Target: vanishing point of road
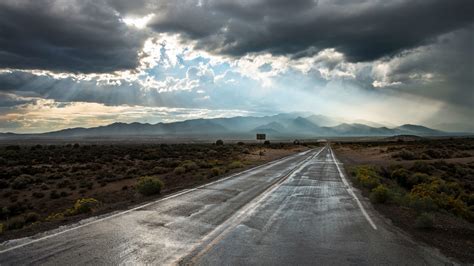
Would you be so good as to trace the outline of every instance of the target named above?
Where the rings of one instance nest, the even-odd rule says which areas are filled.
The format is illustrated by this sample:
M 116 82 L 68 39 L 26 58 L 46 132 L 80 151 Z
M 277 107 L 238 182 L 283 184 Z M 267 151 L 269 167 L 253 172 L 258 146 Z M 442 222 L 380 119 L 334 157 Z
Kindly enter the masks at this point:
M 222 179 L 196 188 L 186 190 L 129 210 L 87 220 L 75 225 L 28 238 L 7 242 L 0 245 L 0 265 L 40 264 L 44 265 L 137 264 L 167 265 L 172 264 L 195 265 L 406 265 L 443 265 L 450 264 L 449 260 L 434 250 L 412 240 L 375 212 L 346 179 L 343 168 L 329 146 L 296 154 Z

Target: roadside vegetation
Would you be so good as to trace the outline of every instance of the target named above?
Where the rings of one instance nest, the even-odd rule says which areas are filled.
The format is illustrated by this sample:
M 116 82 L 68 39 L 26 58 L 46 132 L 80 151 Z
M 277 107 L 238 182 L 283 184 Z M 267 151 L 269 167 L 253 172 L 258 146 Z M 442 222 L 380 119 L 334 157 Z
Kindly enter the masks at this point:
M 378 204 L 393 204 L 413 209 L 419 216 L 427 213 L 442 212 L 447 213 L 464 219 L 470 222 L 474 222 L 474 198 L 472 182 L 464 182 L 465 178 L 474 180 L 474 165 L 469 165 L 451 164 L 440 161 L 441 162 L 431 163 L 417 162 L 410 167 L 406 168 L 400 165 L 391 165 L 386 168 L 376 168 L 369 166 L 356 166 L 353 170 L 353 175 L 359 185 L 367 189 L 371 202 Z M 463 174 L 462 178 L 455 177 Z
M 265 156 L 260 156 L 262 145 L 241 143 L 235 144 L 227 144 L 220 140 L 213 144 L 131 144 L 93 145 L 89 144 L 7 145 L 0 146 L 0 240 L 29 234 L 86 217 L 126 207 L 168 193 L 187 187 L 204 183 L 230 173 L 234 172 L 305 149 L 303 145 L 283 144 L 278 143 L 265 145 Z
M 458 258 L 463 262 L 474 262 L 474 241 L 474 175 L 474 139 L 469 138 L 449 139 L 420 139 L 412 141 L 373 141 L 340 143 L 336 144 L 338 154 L 345 162 L 354 184 L 361 189 L 364 195 L 368 197 L 376 209 L 396 224 L 421 240 L 439 248 L 448 255 Z

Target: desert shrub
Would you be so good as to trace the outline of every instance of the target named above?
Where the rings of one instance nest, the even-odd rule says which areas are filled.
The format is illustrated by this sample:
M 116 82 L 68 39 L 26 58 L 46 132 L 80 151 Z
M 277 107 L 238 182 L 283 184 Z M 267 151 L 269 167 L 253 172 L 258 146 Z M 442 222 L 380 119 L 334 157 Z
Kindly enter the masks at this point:
M 228 165 L 228 167 L 229 169 L 233 169 L 240 168 L 244 167 L 243 163 L 239 161 L 234 161 L 232 162 Z
M 61 211 L 60 213 L 56 213 L 50 214 L 50 215 L 46 217 L 45 221 L 55 221 L 62 220 L 64 219 L 64 215 Z
M 434 219 L 433 215 L 430 214 L 425 212 L 425 213 L 420 214 L 416 219 L 415 222 L 415 227 L 419 229 L 429 229 L 433 228 L 434 224 Z
M 431 174 L 434 170 L 434 167 L 427 163 L 422 161 L 417 161 L 412 165 L 413 166 L 409 169 L 414 172 L 418 172 L 427 174 Z
M 223 140 L 220 140 L 220 139 L 216 141 L 216 145 L 224 145 L 224 144 Z
M 217 176 L 221 174 L 222 174 L 222 170 L 218 167 L 213 167 L 211 170 L 210 174 L 212 177 Z
M 238 142 L 237 145 L 242 146 L 246 144 L 243 142 Z
M 417 159 L 417 156 L 412 152 L 405 150 L 403 150 L 393 155 L 392 157 L 397 158 L 399 158 L 403 160 L 413 160 Z
M 24 227 L 26 224 L 25 218 L 22 216 L 18 216 L 11 219 L 7 222 L 7 229 L 10 230 L 20 229 Z
M 181 167 L 184 167 L 186 171 L 187 172 L 197 170 L 199 168 L 197 164 L 195 162 L 191 161 L 188 160 L 188 161 L 183 162 L 181 165 Z
M 377 173 L 375 169 L 373 167 L 365 166 L 358 166 L 360 167 L 356 167 L 355 172 L 354 171 L 356 178 L 357 182 L 362 186 L 369 189 L 373 189 L 377 187 L 380 183 L 380 177 Z
M 155 177 L 147 176 L 143 176 L 145 177 L 141 177 L 137 182 L 136 187 L 139 193 L 146 196 L 155 194 L 159 194 L 161 190 L 164 185 L 162 181 L 159 178 Z
M 28 212 L 25 216 L 25 223 L 27 223 L 27 224 L 36 222 L 40 219 L 40 215 L 38 213 L 34 212 Z
M 468 207 L 460 198 L 456 198 L 454 195 L 450 195 L 445 192 L 446 182 L 438 178 L 434 178 L 430 183 L 422 183 L 414 186 L 410 193 L 411 201 L 432 201 L 437 207 L 445 210 L 472 221 L 473 215 L 471 211 L 470 211 Z
M 264 145 L 270 145 L 271 144 L 269 140 L 265 140 L 264 143 Z
M 429 182 L 430 178 L 431 177 L 426 174 L 420 173 L 416 173 L 412 175 L 407 178 L 406 183 L 407 188 L 411 188 L 416 185 L 421 183 L 428 182 Z
M 245 154 L 250 154 L 250 150 L 246 148 L 241 151 Z
M 260 151 L 259 154 L 259 156 L 265 156 L 265 152 L 264 151 Z
M 173 174 L 180 175 L 181 175 L 185 173 L 186 172 L 186 168 L 182 167 L 183 166 L 179 166 L 175 168 L 173 172 L 175 173 Z
M 26 175 L 25 174 L 18 176 L 12 181 L 11 185 L 13 189 L 22 189 L 26 188 L 29 184 L 33 183 L 33 179 L 30 175 Z
M 93 198 L 84 198 L 82 199 L 78 199 L 75 203 L 73 209 L 73 213 L 76 214 L 88 213 L 93 211 L 97 209 L 99 207 L 100 203 L 99 201 Z
M 204 160 L 202 160 L 197 163 L 197 164 L 199 168 L 203 168 L 207 169 L 212 168 L 213 164 L 208 161 Z
M 386 203 L 389 199 L 389 190 L 386 186 L 382 185 L 378 185 L 376 188 L 372 189 L 372 190 L 370 194 L 370 200 L 374 203 Z
M 392 172 L 391 177 L 391 179 L 395 180 L 399 185 L 406 188 L 409 187 L 408 182 L 409 177 L 410 179 L 411 173 L 411 172 L 403 168 L 400 168 Z

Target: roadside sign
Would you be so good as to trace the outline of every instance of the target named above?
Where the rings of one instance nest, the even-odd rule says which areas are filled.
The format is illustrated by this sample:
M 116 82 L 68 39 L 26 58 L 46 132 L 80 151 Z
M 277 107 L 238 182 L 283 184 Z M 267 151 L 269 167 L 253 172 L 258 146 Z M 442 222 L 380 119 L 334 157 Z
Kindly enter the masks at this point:
M 266 134 L 258 134 L 257 132 L 256 136 L 257 140 L 265 140 L 266 138 Z

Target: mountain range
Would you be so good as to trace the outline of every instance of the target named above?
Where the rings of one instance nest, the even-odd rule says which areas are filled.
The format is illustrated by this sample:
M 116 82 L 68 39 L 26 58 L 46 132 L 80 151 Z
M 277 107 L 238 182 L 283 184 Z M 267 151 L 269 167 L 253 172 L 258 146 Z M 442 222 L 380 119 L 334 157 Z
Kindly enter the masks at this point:
M 0 133 L 0 139 L 23 138 L 91 138 L 135 136 L 180 137 L 213 138 L 217 137 L 228 138 L 253 138 L 256 133 L 265 133 L 270 138 L 276 139 L 289 138 L 308 138 L 338 136 L 384 136 L 407 135 L 429 136 L 458 135 L 463 134 L 442 131 L 419 125 L 406 124 L 394 127 L 389 127 L 367 121 L 355 123 L 349 123 L 339 119 L 321 115 L 298 113 L 285 113 L 276 115 L 259 117 L 251 116 L 242 116 L 227 118 L 196 119 L 177 122 L 152 124 L 144 123 L 114 123 L 109 125 L 90 128 L 73 128 L 38 134 L 26 134 Z

